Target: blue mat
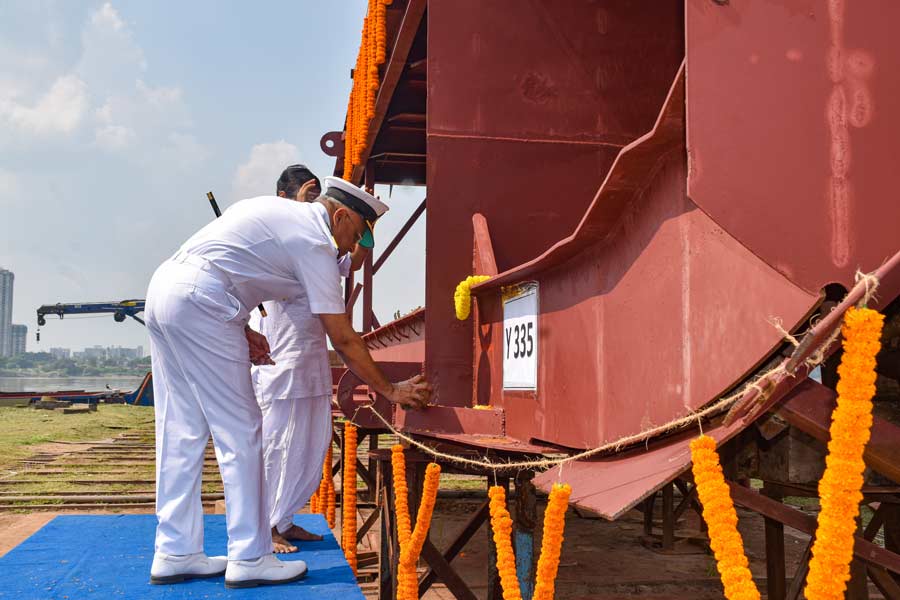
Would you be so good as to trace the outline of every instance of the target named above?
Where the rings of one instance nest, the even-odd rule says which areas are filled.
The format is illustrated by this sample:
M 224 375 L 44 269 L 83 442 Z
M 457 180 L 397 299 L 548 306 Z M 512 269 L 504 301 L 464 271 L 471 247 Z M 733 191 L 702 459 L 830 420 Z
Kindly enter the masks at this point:
M 164 586 L 148 584 L 156 521 L 155 515 L 60 515 L 0 559 L 0 599 L 53 599 L 78 600 L 84 598 L 113 599 L 247 598 L 281 600 L 329 599 L 360 600 L 364 598 L 340 549 L 321 515 L 296 515 L 295 522 L 309 531 L 326 536 L 322 542 L 301 542 L 300 552 L 282 556 L 287 560 L 303 559 L 310 570 L 305 579 L 296 583 L 247 589 L 225 589 L 223 577 Z M 226 551 L 226 533 L 224 515 L 206 515 L 205 520 L 205 550 L 208 555 L 224 555 Z

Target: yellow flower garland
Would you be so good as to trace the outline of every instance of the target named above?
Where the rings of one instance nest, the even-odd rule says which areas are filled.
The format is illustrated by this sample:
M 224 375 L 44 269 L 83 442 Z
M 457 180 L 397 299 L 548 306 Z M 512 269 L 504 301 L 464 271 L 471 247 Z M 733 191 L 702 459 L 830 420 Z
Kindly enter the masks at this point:
M 416 571 L 416 565 L 430 526 L 438 490 L 441 470 L 439 465 L 431 462 L 426 468 L 422 496 L 417 515 L 415 528 L 411 528 L 408 503 L 408 489 L 406 483 L 405 461 L 402 446 L 395 444 L 392 448 L 392 460 L 395 503 L 395 516 L 400 547 L 398 574 L 397 600 L 418 600 L 418 583 Z
M 471 310 L 471 287 L 489 279 L 490 276 L 478 275 L 468 277 L 457 285 L 454 295 L 454 300 L 456 316 L 458 320 L 465 320 L 469 317 Z
M 866 308 L 858 309 L 850 308 L 845 315 L 843 329 L 843 354 L 838 370 L 839 378 L 837 407 L 833 410 L 825 472 L 819 484 L 819 492 L 821 505 L 805 593 L 808 600 L 842 600 L 849 580 L 857 518 L 862 497 L 863 474 L 864 470 L 863 451 L 869 439 L 872 422 L 872 398 L 875 392 L 875 374 L 876 357 L 881 347 L 881 335 L 884 317 L 876 311 Z
M 710 545 L 713 550 L 727 600 L 759 600 L 760 595 L 751 575 L 741 536 L 737 529 L 737 515 L 720 464 L 715 439 L 702 435 L 690 443 L 693 474 L 710 539 Z
M 344 435 L 344 456 L 342 469 L 343 473 L 342 486 L 342 546 L 346 558 L 355 575 L 357 571 L 357 470 L 356 464 L 357 458 L 357 429 L 351 422 L 345 422 Z
M 544 515 L 542 544 L 537 567 L 533 600 L 553 600 L 563 538 L 565 519 L 571 488 L 568 484 L 554 484 L 549 495 L 548 502 Z M 511 545 L 512 522 L 506 506 L 505 489 L 500 486 L 492 486 L 489 490 L 491 523 L 496 550 L 498 572 L 500 576 L 504 600 L 521 600 L 521 593 L 515 567 L 515 557 Z

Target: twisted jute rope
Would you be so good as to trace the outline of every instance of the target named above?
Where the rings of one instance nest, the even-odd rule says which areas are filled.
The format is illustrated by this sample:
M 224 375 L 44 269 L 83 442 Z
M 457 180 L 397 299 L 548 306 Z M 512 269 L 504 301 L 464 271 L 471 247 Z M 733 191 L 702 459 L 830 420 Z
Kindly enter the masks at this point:
M 439 451 L 399 431 L 370 404 L 360 408 L 368 408 L 393 435 L 434 458 L 457 464 L 471 466 L 494 471 L 548 469 L 555 466 L 560 468 L 567 463 L 587 459 L 607 451 L 617 451 L 625 447 L 695 424 L 702 426 L 702 419 L 715 415 L 729 408 L 751 389 L 755 389 L 763 397 L 768 393 L 761 383 L 778 375 L 795 376 L 786 370 L 785 365 L 789 359 L 785 359 L 780 364 L 741 386 L 736 392 L 720 399 L 704 408 L 668 422 L 572 455 L 537 460 L 513 461 L 468 458 Z M 874 297 L 880 281 L 872 274 L 866 274 L 856 271 L 856 284 L 850 293 L 862 287 L 865 291 L 859 304 L 864 305 Z M 828 347 L 836 340 L 840 333 L 839 323 L 828 338 L 814 350 L 805 364 L 811 369 L 823 362 Z M 769 322 L 796 348 L 801 343 L 782 327 L 780 320 L 774 319 Z

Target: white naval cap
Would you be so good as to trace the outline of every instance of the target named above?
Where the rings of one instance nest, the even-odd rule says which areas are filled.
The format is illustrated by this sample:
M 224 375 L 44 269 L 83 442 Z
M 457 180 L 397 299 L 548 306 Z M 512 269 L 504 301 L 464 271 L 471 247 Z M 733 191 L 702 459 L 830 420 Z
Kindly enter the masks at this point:
M 374 236 L 373 232 L 375 221 L 390 209 L 387 205 L 364 190 L 338 177 L 329 176 L 324 178 L 324 189 L 322 193 L 345 205 L 362 216 L 366 224 L 367 229 L 359 243 L 362 247 L 370 248 L 374 246 Z

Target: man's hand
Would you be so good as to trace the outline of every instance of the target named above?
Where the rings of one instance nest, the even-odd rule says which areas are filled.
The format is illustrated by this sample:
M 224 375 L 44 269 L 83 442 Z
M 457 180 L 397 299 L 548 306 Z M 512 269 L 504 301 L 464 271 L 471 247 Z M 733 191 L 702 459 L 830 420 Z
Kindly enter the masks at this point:
M 310 179 L 299 188 L 296 198 L 297 201 L 302 202 L 312 202 L 319 195 L 312 192 L 313 189 L 318 190 L 318 185 L 315 179 Z
M 365 343 L 353 329 L 346 313 L 320 314 L 319 316 L 335 350 L 341 355 L 349 368 L 373 390 L 385 397 L 391 402 L 410 408 L 420 408 L 426 406 L 431 396 L 432 390 L 431 385 L 420 375 L 398 383 L 391 383 L 372 358 Z
M 274 361 L 270 358 L 270 348 L 265 336 L 247 326 L 244 331 L 249 347 L 249 352 L 250 360 L 253 365 L 275 365 Z
M 408 408 L 423 408 L 427 405 L 432 393 L 432 387 L 421 374 L 410 379 L 392 384 L 390 393 L 385 396 L 392 402 Z

